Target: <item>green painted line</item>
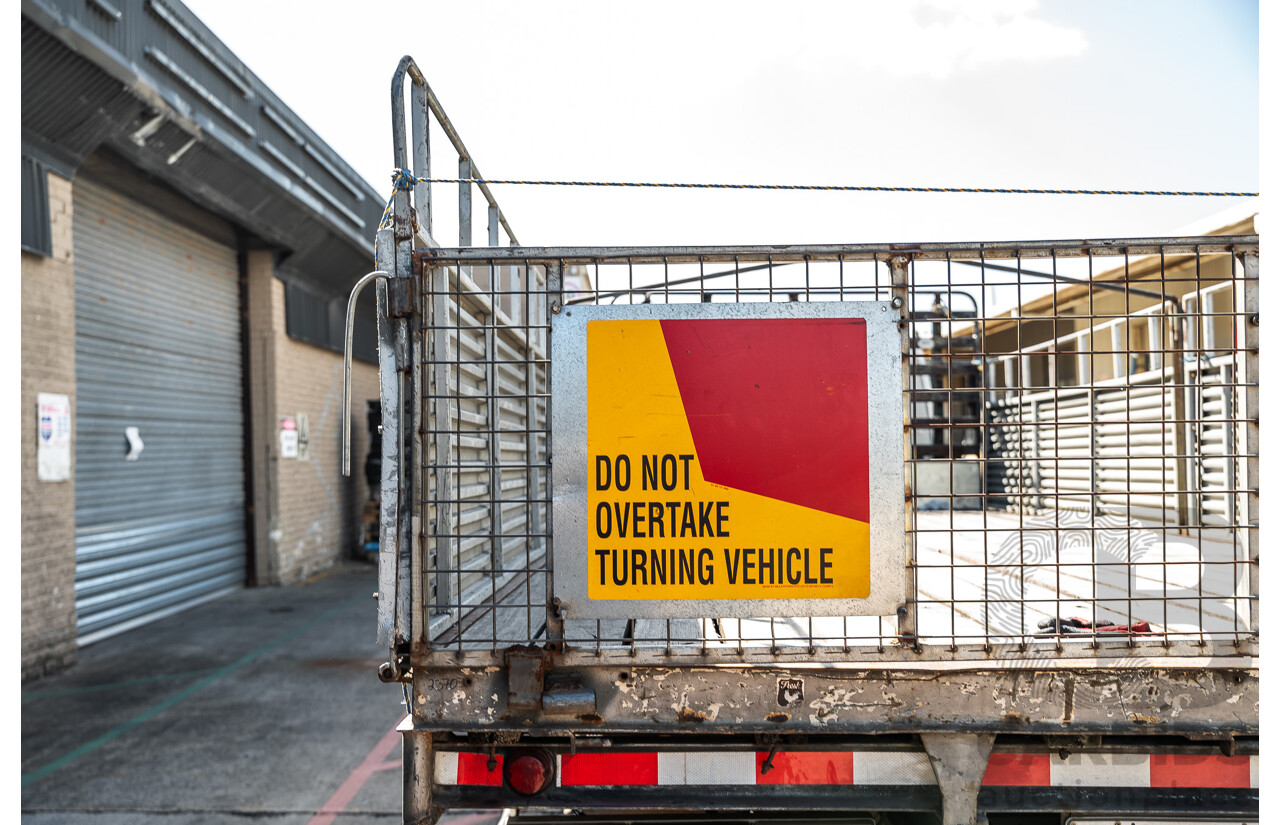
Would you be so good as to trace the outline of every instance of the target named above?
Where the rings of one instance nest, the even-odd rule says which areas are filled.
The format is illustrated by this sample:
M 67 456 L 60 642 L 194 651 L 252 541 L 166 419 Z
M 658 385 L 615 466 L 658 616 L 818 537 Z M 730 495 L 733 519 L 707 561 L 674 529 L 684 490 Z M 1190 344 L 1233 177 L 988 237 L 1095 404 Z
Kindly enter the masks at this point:
M 180 703 L 201 690 L 285 643 L 322 623 L 334 615 L 355 604 L 369 601 L 366 594 L 330 609 L 303 625 L 278 637 L 227 665 L 216 669 L 212 673 L 127 721 L 46 764 L 22 775 L 22 787 L 27 786 L 62 768 Z
M 170 674 L 161 674 L 129 680 L 58 690 L 38 692 L 23 695 L 21 700 L 23 704 L 33 701 L 79 695 L 100 692 L 154 682 L 201 676 L 216 672 L 220 668 L 207 668 Z

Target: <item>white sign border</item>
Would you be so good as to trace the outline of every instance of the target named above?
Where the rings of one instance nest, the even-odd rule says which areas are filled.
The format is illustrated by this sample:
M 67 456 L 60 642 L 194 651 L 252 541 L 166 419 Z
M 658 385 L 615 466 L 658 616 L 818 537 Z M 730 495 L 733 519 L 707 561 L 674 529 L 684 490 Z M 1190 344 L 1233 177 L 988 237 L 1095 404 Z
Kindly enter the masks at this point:
M 735 618 L 820 616 L 893 616 L 907 598 L 905 487 L 904 480 L 902 366 L 899 313 L 886 301 L 851 302 L 732 303 L 600 306 L 569 306 L 553 317 L 551 341 L 551 491 L 553 595 L 567 619 L 694 618 L 712 617 Z M 866 320 L 867 344 L 871 586 L 868 598 L 811 598 L 674 600 L 668 599 L 590 600 L 587 579 L 589 458 L 587 454 L 586 325 L 597 320 L 747 319 L 859 318 Z

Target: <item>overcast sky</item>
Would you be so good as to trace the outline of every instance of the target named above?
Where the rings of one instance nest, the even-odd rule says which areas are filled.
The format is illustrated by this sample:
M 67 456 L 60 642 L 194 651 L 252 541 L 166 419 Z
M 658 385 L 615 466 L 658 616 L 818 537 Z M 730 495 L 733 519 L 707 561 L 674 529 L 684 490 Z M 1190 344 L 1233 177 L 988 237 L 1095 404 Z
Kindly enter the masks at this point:
M 778 3 L 300 3 L 271 0 L 187 0 L 187 4 L 302 118 L 380 191 L 388 191 L 392 163 L 388 88 L 401 55 L 414 56 L 487 177 L 498 178 L 1058 188 L 1258 190 L 1258 6 L 1247 0 L 1024 0 L 803 4 L 782 11 Z M 527 245 L 990 240 L 1168 234 L 1197 219 L 1240 204 L 1241 200 L 1046 196 L 727 192 L 558 189 L 503 186 L 495 191 L 520 240 Z M 437 239 L 447 246 L 455 239 L 453 187 L 437 187 Z M 454 176 L 457 160 L 436 137 L 435 176 Z

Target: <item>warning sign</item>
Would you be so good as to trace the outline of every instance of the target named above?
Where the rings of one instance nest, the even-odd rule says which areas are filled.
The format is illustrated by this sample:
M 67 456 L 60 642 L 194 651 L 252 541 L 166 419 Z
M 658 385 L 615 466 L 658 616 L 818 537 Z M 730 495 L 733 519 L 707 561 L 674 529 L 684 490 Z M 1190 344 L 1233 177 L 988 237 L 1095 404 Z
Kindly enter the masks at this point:
M 898 444 L 896 455 L 878 456 L 885 476 L 901 478 L 901 370 L 897 357 L 877 365 L 868 346 L 889 335 L 897 352 L 896 318 L 877 304 L 840 305 L 814 313 L 815 304 L 755 306 L 752 317 L 717 317 L 725 305 L 574 309 L 552 337 L 579 330 L 585 357 L 580 383 L 553 364 L 557 382 L 567 378 L 573 398 L 555 392 L 556 415 L 582 415 L 576 438 L 586 438 L 579 460 L 561 475 L 564 435 L 556 428 L 556 594 L 575 616 L 610 616 L 609 603 L 625 603 L 633 616 L 711 615 L 708 604 L 721 603 L 719 615 L 799 615 L 788 611 L 813 600 L 838 600 L 846 616 L 874 594 L 873 527 L 888 535 L 903 528 L 900 486 L 898 518 L 873 519 L 872 404 L 894 400 L 882 385 L 874 393 L 872 376 L 897 388 L 897 412 L 880 421 L 880 440 Z M 559 495 L 565 482 L 583 495 Z M 635 602 L 649 602 L 649 609 L 637 614 Z

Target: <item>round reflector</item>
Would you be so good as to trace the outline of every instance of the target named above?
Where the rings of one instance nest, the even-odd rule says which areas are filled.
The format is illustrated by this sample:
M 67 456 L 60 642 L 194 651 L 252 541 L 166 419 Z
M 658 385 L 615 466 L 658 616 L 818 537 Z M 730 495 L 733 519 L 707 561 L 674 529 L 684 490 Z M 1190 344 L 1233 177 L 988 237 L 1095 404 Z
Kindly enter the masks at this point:
M 540 750 L 518 751 L 504 760 L 504 770 L 508 785 L 519 794 L 531 796 L 541 792 L 550 784 L 553 774 L 550 754 Z

